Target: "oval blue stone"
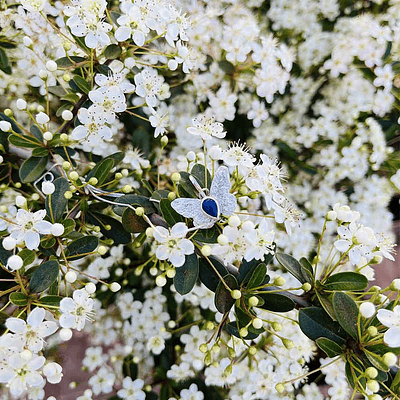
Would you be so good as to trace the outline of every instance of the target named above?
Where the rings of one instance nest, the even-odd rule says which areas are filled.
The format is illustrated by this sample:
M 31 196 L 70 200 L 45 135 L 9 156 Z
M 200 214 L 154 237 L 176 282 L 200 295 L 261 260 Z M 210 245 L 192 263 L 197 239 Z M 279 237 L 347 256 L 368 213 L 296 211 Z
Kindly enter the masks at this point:
M 207 198 L 203 200 L 201 205 L 204 212 L 208 215 L 212 217 L 217 218 L 218 216 L 218 206 L 215 200 L 211 198 Z

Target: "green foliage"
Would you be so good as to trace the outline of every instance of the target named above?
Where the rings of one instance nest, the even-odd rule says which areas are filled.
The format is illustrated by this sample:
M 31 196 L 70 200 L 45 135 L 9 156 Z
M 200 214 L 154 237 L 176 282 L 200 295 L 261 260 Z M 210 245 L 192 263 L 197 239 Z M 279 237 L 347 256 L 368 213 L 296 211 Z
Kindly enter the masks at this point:
M 57 261 L 53 260 L 49 260 L 39 266 L 33 274 L 30 280 L 29 287 L 30 291 L 35 293 L 41 292 L 45 290 L 58 278 L 59 272 L 59 265 Z
M 94 236 L 84 236 L 73 241 L 67 246 L 66 255 L 68 260 L 76 260 L 83 257 L 92 252 L 97 248 L 98 244 L 98 238 Z
M 48 156 L 44 157 L 36 157 L 32 156 L 24 161 L 21 166 L 19 170 L 19 175 L 22 183 L 30 183 L 38 179 L 44 172 L 49 159 Z
M 323 287 L 325 290 L 334 291 L 360 291 L 365 289 L 368 285 L 368 279 L 363 275 L 358 273 L 352 272 L 341 272 L 336 274 L 332 275 L 324 282 Z
M 223 277 L 227 275 L 228 271 L 224 265 L 217 259 L 213 257 L 208 257 L 208 260 L 204 258 L 200 258 L 199 263 L 199 277 L 201 282 L 209 289 L 214 292 L 216 291 L 217 287 L 220 282 L 219 276 Z
M 340 292 L 336 292 L 333 297 L 333 305 L 335 313 L 337 320 L 344 330 L 354 339 L 358 338 L 357 326 L 358 308 L 352 298 L 344 293 Z
M 217 287 L 214 300 L 217 310 L 223 314 L 229 312 L 235 302 L 231 295 L 231 291 L 238 288 L 238 283 L 235 277 L 230 274 L 228 274 L 223 277 L 223 280 L 225 283 L 231 290 L 229 290 L 226 288 L 222 281 L 220 281 Z
M 190 292 L 193 288 L 196 283 L 198 277 L 199 271 L 199 263 L 198 258 L 195 254 L 185 255 L 185 261 L 184 265 L 180 267 L 176 267 L 176 273 L 173 280 L 175 289 L 179 294 L 184 295 Z
M 275 256 L 278 262 L 302 284 L 307 282 L 312 284 L 313 280 L 313 272 L 312 268 L 306 259 L 302 261 L 302 264 L 295 259 L 289 255 L 282 253 L 276 253 Z

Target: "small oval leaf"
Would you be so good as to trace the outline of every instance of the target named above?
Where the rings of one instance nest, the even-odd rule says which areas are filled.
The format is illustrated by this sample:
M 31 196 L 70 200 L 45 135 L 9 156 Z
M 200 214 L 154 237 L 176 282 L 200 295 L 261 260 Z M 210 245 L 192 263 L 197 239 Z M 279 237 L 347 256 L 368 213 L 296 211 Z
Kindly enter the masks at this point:
M 29 285 L 29 289 L 33 292 L 41 292 L 45 290 L 58 278 L 59 272 L 59 266 L 58 262 L 54 260 L 50 260 L 40 265 L 33 274 L 30 281 Z
M 97 248 L 98 244 L 98 238 L 94 236 L 85 236 L 75 240 L 68 245 L 66 255 L 69 260 L 75 260 L 84 257 L 89 253 L 93 252 Z
M 176 273 L 174 277 L 174 284 L 175 288 L 179 294 L 184 295 L 190 292 L 193 288 L 197 280 L 199 272 L 199 265 L 198 258 L 195 253 L 185 256 L 185 262 L 183 266 L 176 268 Z
M 233 299 L 231 295 L 231 291 L 226 288 L 222 281 L 220 281 L 217 287 L 215 294 L 215 299 L 214 299 L 217 310 L 223 314 L 229 312 L 232 307 L 235 303 L 235 299 Z M 229 274 L 223 277 L 226 284 L 229 288 L 233 290 L 238 288 L 238 284 L 236 279 L 233 275 Z
M 357 319 L 359 311 L 357 306 L 351 297 L 341 292 L 336 292 L 333 297 L 333 305 L 335 312 L 337 320 L 342 327 L 353 339 L 357 340 L 358 336 L 357 325 Z

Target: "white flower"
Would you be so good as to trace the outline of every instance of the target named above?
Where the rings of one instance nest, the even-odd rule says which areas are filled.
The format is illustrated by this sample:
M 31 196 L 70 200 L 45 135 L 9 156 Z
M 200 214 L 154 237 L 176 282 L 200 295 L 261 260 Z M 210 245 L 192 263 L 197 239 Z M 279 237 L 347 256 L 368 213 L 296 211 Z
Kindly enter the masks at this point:
M 273 254 L 274 246 L 273 247 L 274 236 L 274 232 L 270 229 L 266 220 L 263 220 L 259 225 L 257 229 L 254 228 L 244 234 L 245 238 L 248 240 L 250 245 L 246 251 L 244 257 L 248 261 L 255 259 L 259 260 L 263 259 L 265 254 Z
M 83 329 L 86 320 L 91 321 L 91 317 L 93 314 L 92 310 L 93 308 L 93 299 L 89 298 L 88 293 L 83 289 L 79 290 L 75 290 L 73 294 L 73 298 L 63 298 L 60 303 L 60 311 L 63 313 L 60 317 L 60 323 L 61 327 L 66 328 L 73 328 L 79 331 Z
M 197 117 L 192 120 L 194 127 L 188 127 L 187 130 L 190 134 L 198 135 L 204 140 L 209 140 L 213 138 L 211 137 L 224 138 L 226 133 L 223 129 L 223 124 L 219 122 L 215 122 L 215 118 L 208 118 L 203 115 L 198 117 Z
M 23 392 L 31 387 L 35 387 L 40 386 L 43 382 L 43 378 L 37 370 L 41 368 L 45 361 L 45 357 L 34 355 L 28 360 L 23 359 L 20 354 L 15 354 L 9 357 L 7 364 L 3 364 L 3 367 L 0 371 L 0 383 L 6 383 L 10 390 L 12 396 L 19 397 Z
M 46 3 L 46 0 L 21 0 L 21 4 L 27 11 L 34 12 L 39 12 L 43 10 Z
M 106 121 L 103 114 L 99 113 L 98 108 L 90 107 L 88 109 L 84 108 L 79 109 L 78 114 L 78 118 L 82 125 L 75 127 L 70 136 L 72 140 L 78 140 L 87 139 L 91 136 L 99 136 L 103 139 L 107 140 L 112 138 L 112 132 L 110 128 L 105 124 Z
M 347 226 L 339 226 L 337 230 L 341 238 L 334 243 L 337 250 L 343 253 L 349 251 L 349 256 L 350 262 L 354 265 L 359 263 L 361 256 L 364 256 L 368 262 L 371 258 L 372 249 L 376 246 L 376 238 L 372 229 L 358 224 L 356 222 L 352 222 Z
M 31 250 L 37 249 L 40 242 L 40 234 L 50 234 L 52 225 L 50 222 L 43 220 L 46 215 L 46 210 L 40 210 L 34 213 L 21 209 L 19 209 L 15 218 L 15 223 L 9 225 L 8 229 L 10 233 L 10 236 L 17 240 L 18 243 L 24 241 L 27 248 Z
M 120 389 L 117 393 L 118 396 L 124 400 L 144 400 L 146 396 L 145 392 L 142 389 L 144 385 L 144 381 L 140 379 L 137 379 L 133 381 L 132 380 L 129 376 L 124 378 L 122 384 L 124 389 Z
M 97 373 L 97 374 L 91 377 L 88 382 L 92 387 L 92 390 L 95 395 L 99 395 L 101 393 L 110 393 L 113 387 L 115 379 L 115 375 L 111 372 L 110 373 L 106 367 L 101 367 Z
M 165 342 L 164 340 L 161 336 L 157 335 L 158 336 L 152 336 L 152 337 L 148 339 L 147 343 L 146 348 L 154 354 L 159 355 L 164 350 L 165 346 Z
M 377 315 L 378 320 L 385 326 L 389 328 L 385 333 L 384 338 L 385 343 L 390 347 L 395 348 L 400 346 L 400 307 L 398 304 L 392 311 L 384 309 L 378 310 Z
M 247 176 L 250 171 L 254 168 L 254 164 L 255 158 L 249 152 L 245 145 L 237 143 L 234 143 L 230 145 L 229 149 L 223 152 L 222 159 L 224 163 L 231 167 L 238 167 L 239 173 L 244 176 Z
M 103 354 L 102 347 L 100 346 L 96 346 L 98 347 L 91 347 L 87 348 L 85 352 L 85 356 L 82 362 L 83 365 L 88 368 L 89 371 L 93 371 L 107 361 L 107 356 Z
M 26 322 L 21 319 L 12 317 L 6 320 L 6 326 L 11 332 L 15 333 L 15 339 L 22 342 L 23 346 L 36 353 L 42 350 L 45 341 L 42 339 L 54 333 L 58 329 L 57 322 L 47 321 L 43 322 L 45 315 L 45 310 L 37 306 L 28 316 Z
M 203 400 L 204 396 L 203 392 L 199 391 L 197 385 L 193 383 L 193 384 L 190 385 L 189 389 L 183 389 L 180 393 L 180 399 L 183 400 Z
M 183 265 L 185 261 L 185 255 L 191 255 L 194 251 L 194 244 L 188 239 L 186 237 L 188 229 L 184 222 L 179 222 L 172 227 L 170 231 L 163 227 L 157 226 L 154 230 L 154 237 L 158 243 L 156 250 L 156 257 L 160 260 L 169 260 L 175 267 L 179 267 Z
M 150 123 L 152 127 L 156 128 L 154 133 L 154 137 L 158 137 L 160 134 L 162 135 L 168 132 L 166 128 L 169 126 L 169 114 L 166 108 L 161 108 L 161 107 L 156 110 L 151 107 L 150 106 L 150 110 L 152 114 L 149 118 Z
M 164 78 L 157 73 L 156 70 L 150 68 L 146 68 L 140 73 L 135 75 L 134 79 L 136 86 L 136 94 L 141 97 L 145 98 L 145 100 L 148 106 L 153 107 L 157 106 L 158 100 L 156 96 L 161 94 Z
M 63 374 L 62 373 L 62 368 L 59 364 L 54 362 L 49 362 L 51 363 L 46 364 L 43 369 L 43 373 L 46 377 L 47 381 L 52 384 L 56 384 L 60 382 L 62 378 Z
M 99 89 L 90 91 L 88 95 L 93 104 L 90 108 L 92 108 L 92 112 L 96 115 L 101 116 L 106 122 L 111 124 L 115 121 L 116 113 L 124 112 L 126 109 L 126 103 L 124 94 L 121 92 L 117 86 L 112 86 L 107 90 L 103 90 Z

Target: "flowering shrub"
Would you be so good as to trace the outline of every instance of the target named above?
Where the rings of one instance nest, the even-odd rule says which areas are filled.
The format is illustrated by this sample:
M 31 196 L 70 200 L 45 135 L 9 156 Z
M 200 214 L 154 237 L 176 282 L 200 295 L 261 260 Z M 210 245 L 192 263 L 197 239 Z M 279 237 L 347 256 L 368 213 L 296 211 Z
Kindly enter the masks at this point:
M 368 399 L 400 398 L 400 375 L 397 366 L 400 349 L 400 283 L 397 279 L 387 288 L 368 285 L 374 278 L 374 268 L 385 258 L 393 260 L 394 247 L 388 203 L 400 187 L 399 158 L 393 146 L 397 142 L 399 99 L 400 2 L 394 1 L 321 1 L 252 0 L 218 2 L 153 0 L 107 2 L 103 0 L 60 2 L 21 0 L 21 4 L 2 1 L 0 47 L 1 100 L 0 127 L 0 236 L 1 296 L 0 377 L 4 398 L 44 399 L 48 384 L 58 384 L 66 373 L 54 351 L 61 342 L 70 340 L 76 330 L 88 333 L 91 345 L 85 351 L 81 367 L 92 374 L 76 399 L 87 400 L 99 398 L 144 399 L 324 399 L 318 385 L 322 381 L 329 385 L 327 399 L 354 399 L 358 393 Z

